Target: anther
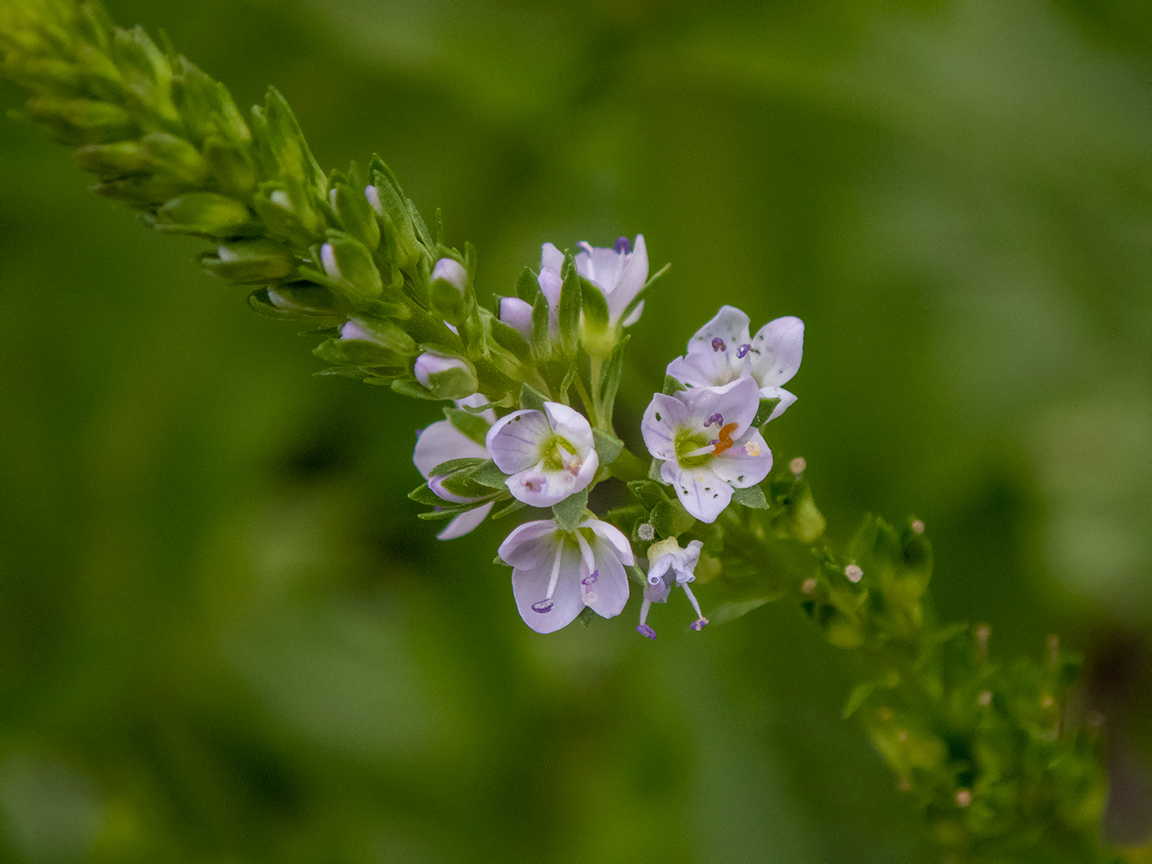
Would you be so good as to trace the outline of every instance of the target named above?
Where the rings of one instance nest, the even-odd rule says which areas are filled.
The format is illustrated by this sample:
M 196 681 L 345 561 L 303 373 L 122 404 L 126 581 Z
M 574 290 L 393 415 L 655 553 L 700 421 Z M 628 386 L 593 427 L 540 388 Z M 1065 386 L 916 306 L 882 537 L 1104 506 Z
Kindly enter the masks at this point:
M 746 343 L 740 346 L 737 351 L 737 357 L 742 360 L 748 353 L 752 347 L 750 344 Z
M 616 253 L 621 254 L 632 253 L 631 244 L 629 238 L 622 236 L 615 241 L 614 249 Z
M 714 425 L 722 427 L 724 424 L 724 419 L 722 414 L 717 412 L 708 417 L 704 424 L 705 429 L 710 425 Z
M 711 342 L 711 346 L 714 351 L 717 352 L 725 351 L 727 347 L 723 339 L 719 337 L 714 337 Z
M 581 581 L 581 585 L 587 586 L 591 585 L 598 581 L 598 570 L 594 571 L 588 576 Z
M 548 613 L 553 607 L 553 601 L 549 598 L 531 605 L 532 611 L 542 614 Z
M 649 639 L 654 640 L 656 639 L 656 633 L 648 624 L 639 624 L 636 628 L 637 632 Z
M 703 630 L 705 626 L 709 623 L 708 619 L 701 617 L 689 625 L 692 630 L 697 632 Z
M 863 573 L 862 569 L 858 565 L 852 564 L 846 567 L 844 573 L 846 578 L 853 583 L 857 583 L 862 579 Z

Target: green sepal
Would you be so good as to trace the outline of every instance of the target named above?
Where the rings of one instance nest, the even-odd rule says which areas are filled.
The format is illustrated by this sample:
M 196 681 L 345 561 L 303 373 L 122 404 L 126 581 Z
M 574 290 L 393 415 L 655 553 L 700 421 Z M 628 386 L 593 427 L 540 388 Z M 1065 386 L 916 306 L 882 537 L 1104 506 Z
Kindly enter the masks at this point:
M 490 428 L 490 424 L 484 418 L 460 409 L 451 407 L 445 407 L 444 412 L 452 426 L 471 440 L 481 445 L 485 443 L 487 433 Z
M 469 479 L 482 486 L 493 489 L 506 490 L 507 486 L 506 480 L 508 476 L 495 465 L 494 461 L 488 460 L 468 472 Z
M 437 465 L 429 472 L 429 476 L 440 477 L 459 471 L 472 469 L 478 467 L 488 460 L 477 457 L 465 457 L 445 461 Z
M 265 164 L 265 176 L 291 180 L 318 198 L 325 197 L 327 190 L 327 179 L 311 153 L 297 121 L 286 100 L 273 86 L 267 92 L 263 108 L 257 107 L 252 108 L 254 137 L 257 147 L 257 153 Z
M 252 197 L 252 205 L 262 221 L 268 234 L 288 240 L 293 246 L 308 247 L 322 238 L 325 226 L 322 218 L 315 208 L 312 198 L 299 183 L 290 177 L 284 177 L 278 182 L 265 182 L 260 184 L 258 193 Z
M 611 353 L 601 368 L 599 395 L 599 403 L 596 407 L 597 416 L 607 420 L 611 418 L 624 366 L 623 362 L 626 346 L 631 337 L 626 336 L 616 344 Z
M 539 284 L 537 276 L 530 268 L 525 268 L 517 280 L 515 288 L 516 296 L 520 299 L 534 306 L 536 298 L 542 294 Z
M 193 141 L 202 141 L 213 135 L 220 135 L 223 139 L 248 144 L 251 140 L 251 133 L 248 126 L 226 87 L 213 79 L 185 57 L 176 55 L 171 62 L 173 72 L 172 85 L 172 96 Z
M 664 381 L 663 389 L 662 391 L 664 395 L 673 395 L 677 392 L 688 389 L 685 385 L 676 379 L 669 375 L 666 375 Z
M 530 365 L 532 357 L 531 347 L 520 331 L 496 317 L 486 310 L 482 310 L 480 314 L 488 314 L 489 331 L 494 342 L 500 347 L 512 354 L 521 364 Z
M 550 307 L 546 297 L 541 291 L 533 302 L 532 323 L 533 327 L 531 345 L 534 356 L 540 361 L 549 358 L 552 353 L 552 340 L 550 330 Z
M 140 145 L 147 169 L 158 174 L 166 175 L 192 188 L 201 185 L 209 171 L 209 165 L 194 146 L 182 138 L 164 132 L 153 132 L 140 139 Z
M 604 333 L 608 329 L 609 315 L 609 309 L 603 293 L 600 288 L 588 280 L 581 278 L 581 298 L 585 327 L 593 333 L 597 335 Z
M 414 380 L 407 378 L 396 379 L 390 384 L 393 391 L 399 394 L 414 398 L 432 401 L 440 401 L 440 397 L 418 383 Z
M 313 354 L 329 363 L 340 366 L 349 365 L 360 367 L 401 367 L 404 363 L 403 357 L 374 342 L 363 340 L 354 340 L 338 338 L 331 338 L 321 343 L 313 349 Z
M 562 282 L 558 315 L 561 347 L 565 356 L 574 356 L 580 339 L 579 329 L 581 306 L 581 281 L 574 264 L 570 258 L 567 262 L 566 272 Z
M 545 401 L 548 401 L 544 395 L 530 385 L 523 384 L 520 391 L 519 404 L 521 409 L 526 409 L 543 411 Z
M 769 505 L 764 493 L 760 486 L 756 485 L 746 488 L 733 488 L 732 501 L 752 509 L 768 509 Z
M 774 410 L 781 400 L 776 397 L 771 398 L 761 398 L 757 412 L 751 426 L 760 427 L 767 423 L 769 418 Z
M 658 535 L 664 538 L 677 537 L 690 529 L 695 525 L 696 521 L 683 507 L 678 500 L 665 500 L 659 502 L 651 509 L 650 522 Z
M 578 614 L 575 620 L 583 627 L 588 627 L 597 616 L 591 606 L 584 606 Z
M 596 451 L 601 465 L 611 464 L 623 450 L 623 442 L 618 438 L 599 429 L 592 429 Z
M 156 230 L 169 233 L 182 233 L 222 240 L 258 235 L 262 229 L 247 206 L 235 200 L 212 192 L 190 192 L 170 200 L 157 210 L 155 215 L 145 217 Z
M 297 261 L 291 250 L 281 244 L 265 240 L 253 240 L 236 242 L 220 246 L 216 253 L 203 253 L 198 260 L 204 269 L 216 276 L 238 284 L 268 283 L 289 277 L 296 268 Z
M 430 520 L 449 519 L 475 508 L 476 504 L 468 504 L 466 505 L 455 505 L 447 507 L 442 507 L 436 510 L 417 513 L 417 518 L 425 520 Z
M 649 278 L 643 287 L 637 293 L 628 304 L 622 312 L 619 320 L 623 322 L 632 314 L 642 301 L 650 287 L 670 270 L 671 263 L 667 264 Z
M 653 459 L 648 470 L 648 479 L 660 484 L 666 485 L 661 475 L 662 460 Z
M 658 483 L 651 480 L 637 480 L 628 482 L 627 486 L 634 496 L 643 504 L 646 509 L 650 510 L 661 502 L 667 500 L 663 487 Z
M 641 568 L 635 565 L 625 565 L 624 569 L 629 580 L 638 585 L 647 587 L 648 583 L 645 575 Z
M 303 282 L 299 282 L 259 289 L 249 295 L 249 305 L 256 311 L 268 317 L 279 319 L 301 319 L 312 320 L 318 323 L 340 323 L 344 317 L 335 309 L 335 299 L 329 290 L 319 285 Z M 269 297 L 269 290 L 275 290 L 279 298 L 280 306 Z
M 374 250 L 379 246 L 381 233 L 379 224 L 363 190 L 363 184 L 355 181 L 355 185 L 340 183 L 335 185 L 330 194 L 334 211 L 340 223 L 348 234 L 360 242 L 369 250 Z
M 870 681 L 855 686 L 852 690 L 841 713 L 842 719 L 847 720 L 861 708 L 867 701 L 870 696 L 881 686 L 881 682 L 875 681 Z
M 477 499 L 485 498 L 491 494 L 490 488 L 475 482 L 470 471 L 456 471 L 440 478 L 440 482 L 444 489 L 451 494 L 462 498 Z M 429 476 L 441 476 L 433 474 Z
M 555 520 L 560 529 L 570 533 L 575 531 L 577 525 L 583 520 L 588 501 L 588 490 L 584 489 L 570 496 L 552 507 Z
M 408 496 L 412 501 L 429 506 L 439 506 L 444 502 L 428 486 L 425 482 L 408 494 Z
M 204 141 L 202 152 L 212 174 L 218 181 L 223 192 L 248 200 L 256 190 L 258 175 L 251 146 L 230 142 L 219 136 L 211 135 Z
M 47 128 L 50 135 L 59 142 L 69 146 L 104 143 L 131 138 L 139 134 L 139 129 L 129 113 L 119 106 L 100 101 L 83 99 L 62 99 L 51 97 L 37 97 L 28 100 L 25 107 L 30 117 Z
M 365 245 L 350 235 L 341 232 L 329 230 L 327 234 L 327 244 L 331 249 L 337 272 L 327 274 L 335 280 L 341 292 L 353 302 L 375 298 L 382 294 L 384 287 L 382 278 L 371 253 Z M 321 252 L 317 249 L 316 258 L 321 259 Z
M 524 508 L 527 505 L 523 502 L 518 500 L 513 500 L 506 505 L 492 512 L 489 518 L 493 520 L 501 519 Z

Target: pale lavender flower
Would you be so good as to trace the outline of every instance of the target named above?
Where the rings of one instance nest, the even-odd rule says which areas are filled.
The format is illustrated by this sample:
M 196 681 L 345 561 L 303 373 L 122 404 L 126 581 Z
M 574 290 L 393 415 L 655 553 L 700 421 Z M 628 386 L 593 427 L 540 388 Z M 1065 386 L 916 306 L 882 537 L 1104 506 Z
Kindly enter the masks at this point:
M 634 248 L 627 237 L 620 237 L 613 248 L 593 247 L 585 242 L 579 243 L 581 250 L 574 258 L 578 274 L 600 289 L 605 299 L 609 313 L 609 327 L 614 328 L 621 319 L 625 311 L 644 286 L 648 278 L 649 262 L 643 235 L 637 235 Z M 625 327 L 632 325 L 640 318 L 643 308 L 642 300 L 622 322 Z
M 642 431 L 646 446 L 654 457 L 663 461 L 660 471 L 662 480 L 673 485 L 682 504 L 691 515 L 705 522 L 713 522 L 730 502 L 734 488 L 746 488 L 759 484 L 771 470 L 772 455 L 759 431 L 751 425 L 760 404 L 756 382 L 751 378 L 743 378 L 724 386 L 681 391 L 675 397 L 657 393 L 643 415 Z
M 512 582 L 515 600 L 521 616 L 527 625 L 539 633 L 551 633 L 571 623 L 586 606 L 606 619 L 620 614 L 628 600 L 629 588 L 624 567 L 634 565 L 634 557 L 626 536 L 611 524 L 595 519 L 588 519 L 578 525 L 574 532 L 563 531 L 553 519 L 525 523 L 512 531 L 499 548 L 499 558 L 513 567 Z
M 441 540 L 453 539 L 468 533 L 476 528 L 490 512 L 494 504 L 489 496 L 469 498 L 453 494 L 444 489 L 438 477 L 431 476 L 431 472 L 438 466 L 452 460 L 462 458 L 490 458 L 487 449 L 461 432 L 446 419 L 431 424 L 419 433 L 413 456 L 413 461 L 419 472 L 428 482 L 429 488 L 439 497 L 449 503 L 456 504 L 478 503 L 477 507 L 464 512 L 453 518 L 437 536 Z M 461 406 L 479 407 L 485 400 L 477 394 L 457 402 Z M 479 415 L 490 424 L 495 422 L 495 412 L 489 409 Z
M 687 354 L 672 361 L 667 368 L 667 374 L 690 388 L 722 386 L 745 376 L 755 379 L 762 399 L 779 399 L 768 420 L 777 418 L 796 400 L 796 396 L 781 387 L 795 375 L 801 364 L 803 346 L 804 324 L 799 318 L 788 316 L 769 321 L 754 337 L 750 337 L 749 318 L 744 312 L 734 307 L 726 305 L 689 340 Z
M 509 476 L 506 483 L 513 497 L 532 506 L 549 507 L 586 488 L 595 476 L 599 464 L 591 428 L 586 418 L 568 406 L 553 402 L 544 402 L 544 411 L 527 409 L 512 412 L 495 423 L 486 436 L 486 444 L 498 468 Z
M 678 585 L 682 587 L 697 615 L 690 628 L 699 632 L 709 622 L 703 615 L 698 602 L 688 584 L 695 580 L 695 569 L 698 563 L 703 543 L 698 540 L 691 541 L 686 548 L 681 549 L 676 539 L 672 538 L 651 545 L 648 552 L 650 562 L 637 631 L 650 639 L 656 639 L 656 634 L 652 627 L 646 623 L 651 603 L 666 603 L 672 588 Z
M 533 306 L 519 297 L 502 297 L 499 303 L 499 320 L 518 330 L 525 339 L 530 341 L 533 333 Z
M 537 281 L 548 303 L 549 313 L 549 333 L 554 340 L 559 337 L 559 308 L 562 285 L 562 277 L 564 261 L 564 254 L 553 244 L 549 242 L 542 245 L 541 265 Z

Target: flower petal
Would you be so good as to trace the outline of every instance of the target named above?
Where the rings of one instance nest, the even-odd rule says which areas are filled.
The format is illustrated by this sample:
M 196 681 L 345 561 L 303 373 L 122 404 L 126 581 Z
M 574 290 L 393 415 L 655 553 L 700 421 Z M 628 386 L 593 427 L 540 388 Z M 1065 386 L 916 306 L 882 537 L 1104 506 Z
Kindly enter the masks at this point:
M 759 408 L 759 393 L 755 380 L 750 377 L 745 377 L 721 387 L 697 388 L 690 390 L 683 394 L 683 398 L 694 418 L 707 418 L 719 413 L 722 417 L 724 426 L 736 422 L 736 428 L 731 434 L 732 439 L 738 439 L 747 431 Z
M 779 386 L 785 384 L 796 374 L 801 364 L 803 347 L 804 325 L 801 319 L 791 316 L 786 316 L 770 321 L 760 329 L 753 341 L 752 364 L 753 374 L 761 386 Z
M 709 466 L 720 479 L 736 488 L 745 488 L 759 484 L 770 473 L 773 462 L 772 453 L 758 430 L 753 429 L 742 439 L 735 442 L 733 446 L 711 460 Z
M 596 450 L 591 450 L 576 474 L 565 468 L 554 470 L 546 470 L 543 461 L 528 469 L 515 473 L 506 479 L 506 486 L 516 499 L 535 507 L 550 507 L 588 486 L 594 477 L 599 465 Z
M 657 458 L 667 460 L 676 458 L 674 441 L 676 430 L 691 423 L 691 415 L 685 403 L 675 397 L 656 393 L 645 411 L 642 422 L 642 433 L 645 444 L 651 454 Z
M 682 504 L 689 513 L 699 520 L 709 523 L 713 522 L 728 504 L 732 496 L 732 486 L 720 479 L 708 466 L 695 469 L 683 469 L 671 462 L 665 462 L 660 470 L 662 478 L 672 483 Z
M 604 618 L 610 618 L 620 614 L 626 605 L 629 594 L 629 585 L 624 568 L 615 545 L 595 535 L 591 544 L 596 566 L 596 580 L 588 584 L 581 583 L 583 605 L 587 605 Z
M 581 594 L 581 560 L 578 550 L 570 544 L 565 544 L 561 557 L 561 567 L 556 586 L 551 598 L 553 606 L 545 612 L 537 612 L 531 607 L 545 600 L 554 563 L 554 557 L 532 568 L 514 568 L 512 575 L 512 584 L 515 601 L 521 617 L 530 628 L 542 634 L 554 632 L 566 626 L 574 620 L 584 606 Z
M 480 525 L 491 510 L 495 502 L 490 501 L 478 507 L 460 514 L 456 517 L 437 535 L 438 539 L 445 540 L 454 539 L 470 532 Z
M 523 471 L 537 464 L 542 457 L 541 445 L 551 433 L 551 429 L 543 412 L 530 409 L 523 409 L 510 413 L 495 423 L 486 435 L 487 448 L 496 464 L 503 472 L 511 474 Z
M 581 414 L 570 407 L 557 402 L 544 402 L 544 409 L 552 430 L 559 435 L 581 450 L 580 456 L 584 456 L 586 450 L 594 448 L 594 440 L 591 427 L 588 420 Z
M 760 395 L 762 399 L 780 399 L 779 403 L 775 406 L 765 423 L 778 417 L 797 400 L 797 397 L 789 391 L 779 387 L 764 386 L 760 390 Z
M 623 564 L 631 566 L 635 563 L 634 555 L 627 537 L 619 529 L 607 522 L 595 519 L 587 519 L 577 527 L 591 529 L 594 534 L 602 540 L 614 547 Z
M 741 345 L 750 343 L 749 331 L 749 318 L 743 311 L 728 305 L 721 307 L 717 314 L 690 338 L 688 345 L 688 352 L 715 352 L 713 340 L 719 338 L 724 342 L 725 348 L 719 350 L 736 349 Z
M 553 519 L 530 521 L 514 528 L 501 544 L 498 551 L 499 558 L 511 566 L 531 569 L 547 561 L 550 567 L 562 533 Z
M 484 446 L 477 443 L 459 431 L 447 419 L 432 424 L 419 433 L 413 456 L 413 461 L 421 475 L 426 478 L 435 467 L 453 459 L 474 457 L 479 458 L 488 458 L 488 453 Z

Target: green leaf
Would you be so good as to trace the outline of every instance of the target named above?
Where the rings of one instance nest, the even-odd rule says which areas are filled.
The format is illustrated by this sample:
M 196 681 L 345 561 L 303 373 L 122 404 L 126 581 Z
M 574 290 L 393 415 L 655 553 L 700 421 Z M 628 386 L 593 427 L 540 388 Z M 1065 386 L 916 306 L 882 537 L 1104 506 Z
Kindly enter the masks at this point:
M 879 687 L 879 682 L 872 681 L 860 684 L 854 687 L 842 711 L 842 719 L 848 719 L 862 707 L 870 696 Z
M 505 506 L 493 512 L 489 518 L 492 520 L 502 519 L 506 516 L 523 509 L 526 505 L 523 501 L 513 500 Z
M 488 460 L 476 457 L 467 457 L 448 460 L 435 466 L 429 473 L 429 476 L 438 477 L 446 476 L 454 472 L 478 467 Z
M 611 353 L 601 368 L 600 383 L 600 400 L 596 408 L 597 416 L 607 419 L 611 418 L 624 366 L 623 362 L 626 344 L 630 340 L 630 336 L 625 336 L 613 349 Z
M 544 395 L 530 385 L 524 383 L 521 389 L 519 402 L 521 409 L 527 409 L 543 411 L 544 402 L 548 400 Z
M 772 412 L 780 402 L 780 398 L 762 398 L 759 403 L 759 407 L 752 424 L 754 427 L 759 427 L 767 423 Z
M 661 502 L 667 500 L 663 487 L 657 482 L 649 480 L 628 481 L 628 488 L 637 499 L 649 510 Z
M 587 280 L 581 279 L 581 299 L 585 322 L 585 326 L 594 332 L 599 333 L 607 330 L 609 318 L 609 310 L 604 295 L 600 288 Z
M 661 460 L 653 459 L 649 467 L 648 474 L 649 479 L 655 482 L 663 484 L 663 481 L 661 475 L 661 467 L 663 463 Z
M 476 483 L 489 488 L 503 490 L 507 489 L 506 481 L 508 476 L 498 468 L 492 460 L 487 460 L 468 472 L 469 479 Z
M 574 263 L 568 259 L 566 273 L 563 280 L 559 304 L 559 320 L 560 342 L 565 356 L 575 355 L 579 340 L 579 326 L 581 306 L 581 288 L 580 279 Z
M 552 355 L 552 343 L 549 323 L 550 313 L 548 301 L 544 294 L 540 293 L 536 298 L 533 304 L 532 322 L 533 326 L 531 345 L 534 355 L 539 359 L 546 359 Z
M 663 393 L 665 395 L 672 395 L 679 391 L 687 389 L 686 386 L 672 376 L 666 375 L 664 380 Z
M 758 485 L 745 488 L 734 488 L 733 493 L 732 500 L 746 507 L 754 509 L 768 509 L 769 505 L 762 489 Z
M 593 429 L 595 448 L 601 465 L 611 464 L 619 455 L 623 449 L 623 442 L 614 436 L 597 429 Z
M 665 538 L 676 537 L 693 527 L 696 521 L 683 507 L 678 501 L 666 500 L 657 503 L 652 509 L 650 521 L 658 535 Z
M 725 623 L 736 619 L 772 601 L 773 597 L 759 597 L 750 599 L 725 603 L 713 609 L 709 614 L 708 618 L 710 623 L 715 624 Z
M 541 292 L 536 274 L 529 268 L 525 268 L 518 279 L 515 288 L 516 296 L 528 303 L 534 305 L 537 297 L 541 295 Z
M 633 565 L 625 565 L 625 570 L 629 580 L 640 586 L 647 586 L 647 581 L 646 576 L 640 567 Z
M 474 508 L 474 504 L 463 505 L 444 507 L 440 509 L 418 513 L 417 518 L 425 520 L 432 520 L 449 519 Z
M 415 381 L 408 378 L 401 378 L 392 382 L 391 389 L 399 394 L 414 398 L 432 401 L 439 401 L 439 397 Z
M 555 505 L 552 509 L 558 526 L 564 531 L 573 532 L 578 524 L 583 520 L 588 498 L 588 490 L 586 489 L 572 495 Z
M 430 506 L 439 506 L 443 504 L 443 500 L 438 497 L 425 483 L 418 487 L 408 494 L 409 498 L 416 502 Z
M 445 407 L 444 412 L 451 425 L 471 440 L 479 444 L 484 445 L 490 425 L 484 418 L 460 409 L 451 407 Z

